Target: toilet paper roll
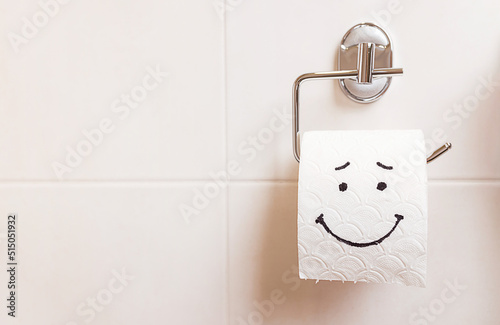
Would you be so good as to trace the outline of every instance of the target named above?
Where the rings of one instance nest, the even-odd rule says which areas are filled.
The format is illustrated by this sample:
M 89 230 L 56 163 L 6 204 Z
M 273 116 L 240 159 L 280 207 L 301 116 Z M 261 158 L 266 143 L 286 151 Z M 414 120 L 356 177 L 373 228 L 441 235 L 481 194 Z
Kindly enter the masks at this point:
M 299 170 L 298 199 L 298 247 L 300 278 L 306 279 L 386 283 L 396 283 L 421 287 L 425 287 L 427 256 L 427 184 L 425 142 L 421 130 L 403 130 L 399 131 L 314 131 L 303 134 L 301 145 L 301 158 Z

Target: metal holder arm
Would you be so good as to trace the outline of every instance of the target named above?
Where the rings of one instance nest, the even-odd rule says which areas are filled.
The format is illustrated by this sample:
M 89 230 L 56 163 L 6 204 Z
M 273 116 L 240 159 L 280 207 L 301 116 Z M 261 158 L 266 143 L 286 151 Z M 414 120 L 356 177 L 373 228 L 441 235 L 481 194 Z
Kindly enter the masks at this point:
M 303 74 L 296 79 L 293 86 L 293 132 L 293 151 L 295 159 L 300 163 L 299 132 L 299 102 L 300 86 L 304 81 L 311 80 L 343 79 L 347 78 L 358 77 L 359 70 L 347 70 L 343 71 L 319 72 Z M 384 77 L 390 77 L 404 74 L 402 68 L 387 68 L 385 69 L 373 69 L 371 75 L 376 76 Z
M 299 101 L 300 85 L 305 81 L 313 79 L 317 80 L 334 79 L 342 79 L 348 77 L 356 76 L 359 72 L 356 70 L 351 70 L 347 71 L 320 72 L 312 73 L 307 73 L 298 77 L 294 83 L 293 90 L 293 135 L 292 133 L 293 141 L 293 151 L 295 159 L 300 163 L 300 144 L 299 121 Z M 433 152 L 426 160 L 428 164 L 452 148 L 452 144 L 448 142 Z M 376 69 L 373 71 L 373 75 L 386 76 L 395 76 L 403 73 L 403 69 L 397 68 L 391 68 L 389 69 Z

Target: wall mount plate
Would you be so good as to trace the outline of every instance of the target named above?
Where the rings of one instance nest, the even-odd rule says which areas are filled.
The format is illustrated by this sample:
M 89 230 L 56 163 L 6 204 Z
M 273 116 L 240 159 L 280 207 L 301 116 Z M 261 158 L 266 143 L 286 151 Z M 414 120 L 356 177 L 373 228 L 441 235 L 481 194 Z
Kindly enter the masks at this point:
M 366 71 L 377 69 L 385 69 L 392 68 L 392 43 L 390 38 L 386 32 L 380 27 L 372 23 L 360 23 L 349 29 L 342 39 L 339 51 L 338 62 L 338 70 L 360 70 L 360 63 L 363 53 L 368 61 L 367 64 L 371 65 Z M 390 85 L 392 78 L 389 76 L 374 76 L 372 81 L 371 74 L 368 79 L 360 80 L 359 76 L 339 80 L 340 86 L 346 96 L 355 101 L 361 103 L 369 103 L 377 100 L 386 92 Z M 368 51 L 361 46 L 365 44 L 370 44 Z

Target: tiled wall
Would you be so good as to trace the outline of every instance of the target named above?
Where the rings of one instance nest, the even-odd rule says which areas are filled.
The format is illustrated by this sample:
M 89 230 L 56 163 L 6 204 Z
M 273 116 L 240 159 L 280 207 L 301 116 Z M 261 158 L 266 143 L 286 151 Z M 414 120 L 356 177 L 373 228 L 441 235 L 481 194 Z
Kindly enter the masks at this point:
M 15 320 L 0 311 L 1 324 L 267 324 L 497 324 L 499 316 L 500 218 L 500 107 L 500 3 L 492 0 L 467 1 L 387 0 L 352 2 L 325 1 L 203 0 L 179 1 L 12 1 L 1 0 L 2 24 L 0 86 L 0 151 L 0 263 L 6 264 L 6 214 L 14 212 L 19 215 L 19 287 L 18 316 Z M 300 73 L 333 69 L 340 39 L 349 28 L 363 20 L 383 24 L 394 40 L 394 65 L 406 69 L 404 77 L 395 78 L 387 94 L 378 102 L 362 106 L 347 99 L 334 81 L 310 82 L 303 87 L 301 129 L 424 129 L 431 150 L 449 140 L 455 148 L 429 166 L 429 247 L 428 288 L 422 289 L 388 285 L 346 284 L 297 280 L 296 215 L 298 166 L 291 152 L 291 84 Z M 0 296 L 6 296 L 7 273 L 0 272 Z

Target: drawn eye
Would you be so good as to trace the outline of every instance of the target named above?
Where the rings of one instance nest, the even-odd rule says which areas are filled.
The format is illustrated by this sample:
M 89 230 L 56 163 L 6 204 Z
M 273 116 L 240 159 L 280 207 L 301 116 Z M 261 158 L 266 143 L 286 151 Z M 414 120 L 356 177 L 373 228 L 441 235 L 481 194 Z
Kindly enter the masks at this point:
M 379 182 L 377 186 L 377 189 L 381 191 L 385 190 L 387 188 L 387 184 L 383 182 Z
M 348 186 L 347 184 L 343 182 L 343 184 L 342 182 L 339 186 L 339 190 L 342 192 L 346 191 L 348 187 Z

